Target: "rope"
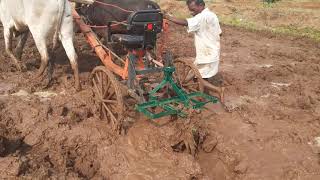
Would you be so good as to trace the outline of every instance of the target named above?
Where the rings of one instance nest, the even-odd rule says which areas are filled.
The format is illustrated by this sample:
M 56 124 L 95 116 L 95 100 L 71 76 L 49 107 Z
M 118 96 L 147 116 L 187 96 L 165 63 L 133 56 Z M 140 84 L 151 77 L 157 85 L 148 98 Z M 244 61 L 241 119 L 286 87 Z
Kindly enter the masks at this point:
M 133 11 L 124 9 L 116 5 L 105 3 L 98 1 L 93 2 L 104 6 L 106 6 L 113 7 L 118 9 L 124 12 L 131 13 L 135 11 Z
M 135 12 L 133 11 L 124 9 L 116 5 L 111 4 L 107 3 L 104 3 L 100 1 L 97 1 L 93 2 L 104 6 L 113 7 L 121 10 L 122 11 L 129 13 Z M 103 29 L 104 28 L 108 28 L 109 26 L 107 25 L 90 25 L 86 24 L 90 27 L 93 28 L 99 28 Z M 117 24 L 109 25 L 111 26 L 109 27 L 114 27 L 120 25 L 120 24 L 124 25 L 128 25 L 125 22 L 127 21 L 122 21 L 120 22 L 114 22 Z
M 99 25 L 101 26 L 97 25 L 88 25 L 89 27 L 94 28 L 108 28 L 109 26 L 107 25 Z M 115 24 L 109 25 L 111 26 L 110 27 L 114 27 L 120 25 L 127 25 L 125 22 L 127 21 L 122 21 L 120 22 L 115 22 Z
M 86 25 L 92 28 L 108 28 L 108 26 L 106 25 L 102 26 L 94 25 Z

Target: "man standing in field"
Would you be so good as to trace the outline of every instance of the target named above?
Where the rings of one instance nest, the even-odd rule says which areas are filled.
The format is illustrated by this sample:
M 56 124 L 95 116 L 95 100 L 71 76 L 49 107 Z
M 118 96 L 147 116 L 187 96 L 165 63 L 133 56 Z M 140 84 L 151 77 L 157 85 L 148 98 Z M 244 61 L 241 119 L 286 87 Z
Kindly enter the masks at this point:
M 209 82 L 216 84 L 215 82 L 220 81 L 221 86 L 221 79 L 217 76 L 219 64 L 220 50 L 220 36 L 222 32 L 220 28 L 219 21 L 215 13 L 206 8 L 204 0 L 187 0 L 187 5 L 193 17 L 186 19 L 180 19 L 167 14 L 165 14 L 165 18 L 174 23 L 188 27 L 188 33 L 194 33 L 195 37 L 196 57 L 194 63 L 197 67 L 202 77 L 205 81 L 205 87 L 211 90 L 216 91 L 220 94 L 220 98 L 223 103 L 223 94 L 224 88 L 222 87 L 218 88 L 210 83 Z

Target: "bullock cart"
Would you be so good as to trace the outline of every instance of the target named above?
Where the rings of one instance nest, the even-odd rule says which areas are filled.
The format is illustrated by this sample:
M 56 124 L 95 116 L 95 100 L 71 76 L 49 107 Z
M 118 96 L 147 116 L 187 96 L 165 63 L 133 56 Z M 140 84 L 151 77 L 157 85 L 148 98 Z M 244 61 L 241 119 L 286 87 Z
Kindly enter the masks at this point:
M 85 36 L 87 41 L 100 59 L 103 65 L 94 68 L 90 76 L 90 80 L 93 92 L 96 112 L 99 117 L 106 120 L 116 129 L 121 128 L 123 121 L 128 115 L 128 106 L 145 115 L 150 119 L 155 119 L 170 115 L 175 116 L 185 117 L 193 110 L 198 110 L 204 107 L 208 102 L 217 103 L 218 98 L 203 93 L 203 80 L 193 63 L 177 59 L 173 60 L 172 54 L 163 48 L 168 32 L 168 24 L 160 10 L 145 10 L 132 12 L 126 22 L 110 22 L 104 28 L 113 28 L 119 25 L 126 27 L 127 32 L 123 34 L 114 34 L 109 30 L 108 43 L 103 45 L 91 28 L 94 28 L 86 23 L 74 8 L 73 15 L 75 21 Z M 118 55 L 111 47 L 115 44 L 119 44 L 126 50 L 126 55 L 122 56 Z M 156 74 L 160 74 L 162 80 L 155 84 L 155 80 L 151 77 Z M 128 105 L 129 99 L 134 100 L 134 104 Z M 161 42 L 159 47 L 157 47 L 157 39 Z

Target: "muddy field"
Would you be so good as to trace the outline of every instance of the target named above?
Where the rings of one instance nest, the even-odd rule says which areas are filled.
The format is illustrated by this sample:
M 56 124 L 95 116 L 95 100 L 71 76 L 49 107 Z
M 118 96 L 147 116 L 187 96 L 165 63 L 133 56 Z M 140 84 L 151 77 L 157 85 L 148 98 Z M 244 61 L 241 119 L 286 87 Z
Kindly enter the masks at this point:
M 22 60 L 27 66 L 27 71 L 18 73 L 5 53 L 3 35 L 0 39 L 0 178 L 29 178 L 122 179 L 269 179 L 320 179 L 320 158 L 313 140 L 320 135 L 320 44 L 306 39 L 287 37 L 279 37 L 265 32 L 251 32 L 223 25 L 221 61 L 221 72 L 225 79 L 226 93 L 226 102 L 229 112 L 223 110 L 219 105 L 209 106 L 207 110 L 196 116 L 188 123 L 182 119 L 166 123 L 161 126 L 155 125 L 141 115 L 137 115 L 127 135 L 115 135 L 104 121 L 98 120 L 92 112 L 92 95 L 88 85 L 88 77 L 91 70 L 100 62 L 87 46 L 81 34 L 76 36 L 76 40 L 83 90 L 77 93 L 73 87 L 73 78 L 71 69 L 63 49 L 57 51 L 53 85 L 45 89 L 34 76 L 39 64 L 40 57 L 30 37 Z M 195 55 L 192 36 L 187 35 L 184 28 L 171 25 L 169 47 L 177 57 L 189 58 Z M 185 152 L 175 152 L 172 147 L 177 141 L 185 139 L 192 140 L 189 134 L 195 130 L 200 130 L 206 134 L 206 140 L 199 147 L 195 157 Z

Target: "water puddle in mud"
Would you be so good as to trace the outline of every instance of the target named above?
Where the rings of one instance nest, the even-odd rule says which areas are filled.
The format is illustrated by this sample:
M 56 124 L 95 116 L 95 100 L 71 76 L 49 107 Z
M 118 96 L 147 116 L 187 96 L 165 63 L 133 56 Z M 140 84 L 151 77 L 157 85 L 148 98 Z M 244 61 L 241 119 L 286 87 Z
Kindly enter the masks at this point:
M 292 84 L 290 83 L 281 83 L 271 82 L 271 86 L 279 90 L 283 87 L 287 87 L 286 88 L 290 86 Z
M 21 89 L 18 91 L 14 93 L 9 93 L 14 87 L 14 85 L 3 85 L 5 84 L 3 83 L 0 84 L 4 86 L 0 86 L 0 97 L 11 97 L 9 96 L 19 97 L 25 100 L 29 100 L 34 97 L 36 97 L 40 99 L 40 101 L 45 101 L 52 100 L 50 99 L 59 95 L 64 95 L 65 93 L 65 91 L 60 92 L 60 93 L 49 91 L 40 91 L 32 93 L 30 93 L 25 90 Z

